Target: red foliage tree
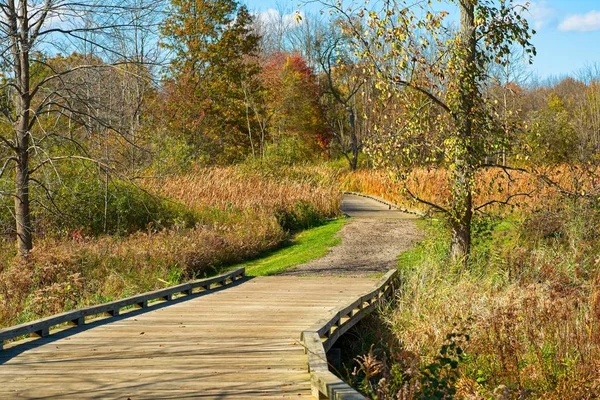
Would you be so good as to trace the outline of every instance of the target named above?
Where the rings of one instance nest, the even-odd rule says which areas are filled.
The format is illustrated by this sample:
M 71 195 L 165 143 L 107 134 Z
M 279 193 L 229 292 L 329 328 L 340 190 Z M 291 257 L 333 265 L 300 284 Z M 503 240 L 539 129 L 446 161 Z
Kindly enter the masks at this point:
M 271 120 L 271 135 L 275 141 L 289 136 L 298 139 L 312 150 L 326 151 L 330 142 L 331 135 L 326 126 L 323 107 L 320 103 L 321 92 L 314 71 L 308 65 L 302 56 L 297 53 L 276 53 L 267 60 L 264 66 L 261 79 L 267 93 L 267 108 L 272 115 Z

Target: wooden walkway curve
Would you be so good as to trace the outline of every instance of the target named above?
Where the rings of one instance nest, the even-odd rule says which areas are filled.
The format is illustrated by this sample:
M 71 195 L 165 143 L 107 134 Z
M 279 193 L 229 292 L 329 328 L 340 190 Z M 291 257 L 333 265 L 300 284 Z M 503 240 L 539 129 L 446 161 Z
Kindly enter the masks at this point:
M 362 278 L 283 276 L 246 278 L 243 268 L 216 277 L 187 283 L 99 305 L 71 311 L 14 327 L 0 329 L 0 399 L 185 399 L 192 398 L 215 399 L 305 399 L 324 398 L 350 400 L 365 398 L 329 372 L 325 353 L 339 337 L 376 306 L 379 300 L 392 291 L 397 274 L 392 270 L 380 279 Z M 372 199 L 345 194 L 342 210 L 354 218 L 404 218 L 404 214 Z M 9 342 L 31 334 L 40 338 Z
M 117 316 L 106 323 L 94 322 L 30 342 L 7 346 L 0 354 L 0 399 L 36 398 L 51 399 L 178 399 L 195 398 L 218 399 L 251 399 L 276 398 L 311 399 L 311 378 L 307 368 L 307 357 L 299 337 L 303 331 L 330 316 L 332 311 L 348 305 L 375 286 L 377 279 L 294 277 L 275 276 L 244 279 L 220 290 L 170 302 L 165 306 Z

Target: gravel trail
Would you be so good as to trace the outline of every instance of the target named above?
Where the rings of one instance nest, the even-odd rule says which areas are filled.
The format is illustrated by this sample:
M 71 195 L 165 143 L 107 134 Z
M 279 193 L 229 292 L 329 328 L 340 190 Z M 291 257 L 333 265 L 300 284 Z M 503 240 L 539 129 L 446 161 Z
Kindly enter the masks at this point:
M 423 235 L 416 225 L 416 216 L 396 210 L 390 210 L 388 206 L 369 198 L 345 193 L 342 204 L 342 211 L 349 216 L 349 220 L 340 232 L 343 241 L 336 246 L 325 256 L 285 271 L 282 275 L 328 275 L 337 276 L 341 275 L 361 277 L 387 271 L 396 267 L 398 255 L 409 249 L 417 242 L 422 239 Z

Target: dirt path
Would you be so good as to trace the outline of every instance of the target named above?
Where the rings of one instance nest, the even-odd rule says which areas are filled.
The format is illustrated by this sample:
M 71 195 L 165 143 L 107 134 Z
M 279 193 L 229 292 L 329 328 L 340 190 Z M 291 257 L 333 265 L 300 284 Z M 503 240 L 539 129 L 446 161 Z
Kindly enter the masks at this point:
M 395 210 L 390 210 L 388 206 L 371 199 L 360 196 L 345 194 L 342 203 L 342 211 L 351 218 L 341 231 L 342 242 L 331 250 L 326 256 L 298 266 L 283 273 L 283 275 L 332 275 L 365 276 L 395 268 L 397 264 L 396 260 L 399 254 L 411 248 L 416 242 L 422 238 L 422 233 L 416 226 L 416 216 Z

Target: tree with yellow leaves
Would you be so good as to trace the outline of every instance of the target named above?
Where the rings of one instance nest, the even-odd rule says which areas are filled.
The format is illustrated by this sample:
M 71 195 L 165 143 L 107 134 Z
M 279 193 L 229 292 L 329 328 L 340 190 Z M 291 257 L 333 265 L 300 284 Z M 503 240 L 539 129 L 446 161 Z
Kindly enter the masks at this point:
M 476 171 L 485 168 L 498 168 L 509 170 L 509 166 L 489 163 L 490 155 L 501 151 L 503 128 L 494 104 L 489 102 L 485 92 L 489 84 L 487 73 L 491 65 L 508 63 L 514 45 L 521 46 L 529 59 L 535 55 L 535 50 L 530 41 L 533 32 L 523 15 L 526 5 L 509 0 L 463 0 L 441 1 L 442 6 L 434 6 L 432 1 L 385 0 L 374 7 L 368 2 L 357 8 L 340 1 L 320 1 L 338 18 L 345 20 L 348 31 L 352 36 L 355 53 L 368 70 L 376 76 L 377 93 L 373 101 L 388 107 L 386 121 L 374 127 L 367 151 L 398 179 L 405 194 L 416 201 L 427 204 L 447 217 L 452 233 L 451 253 L 453 260 L 466 263 L 471 248 L 471 226 L 474 213 L 490 204 L 508 202 L 512 198 L 474 205 Z M 421 197 L 409 183 L 411 171 L 418 167 L 444 168 L 448 173 L 449 197 L 441 204 Z M 439 8 L 458 9 L 459 29 L 452 29 L 448 21 L 450 13 Z

